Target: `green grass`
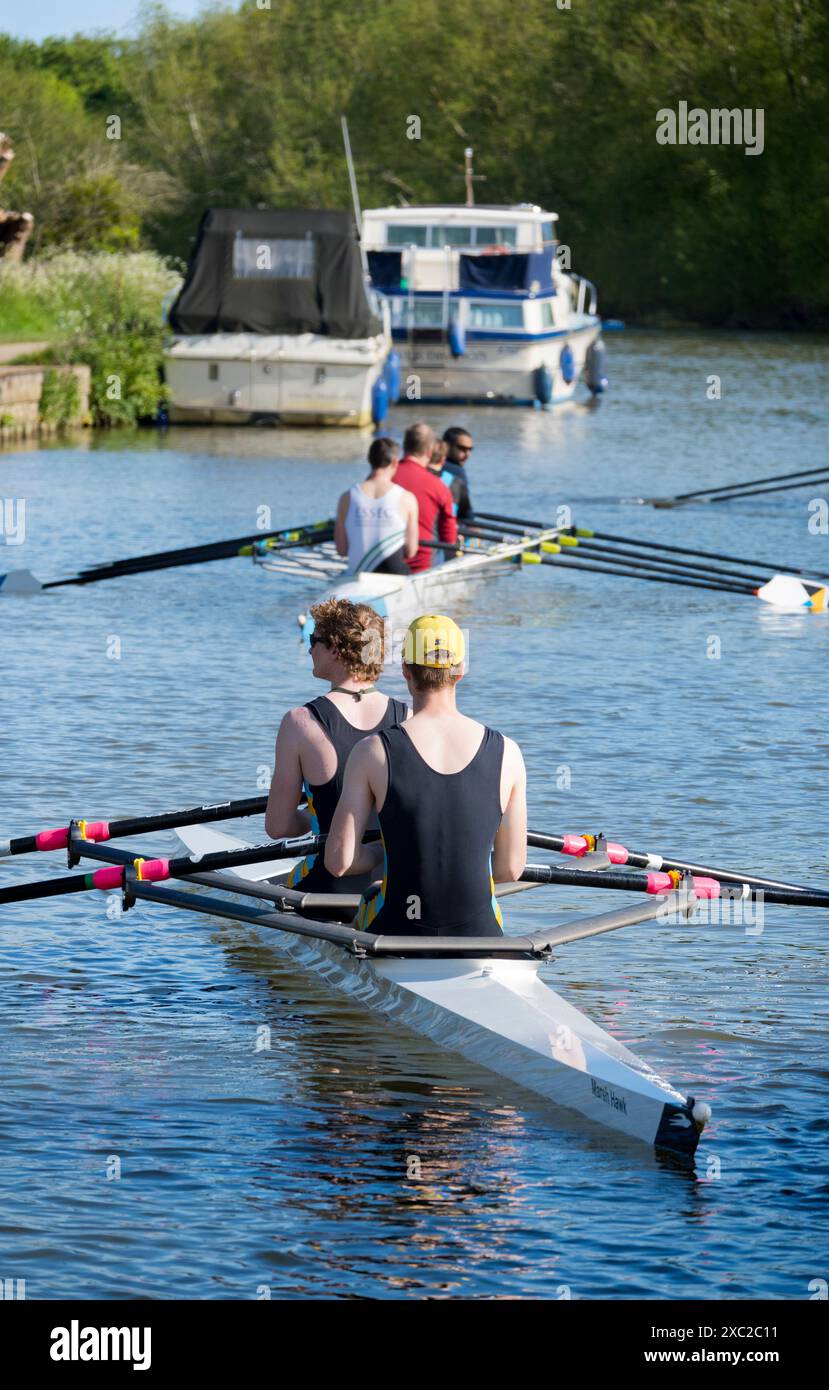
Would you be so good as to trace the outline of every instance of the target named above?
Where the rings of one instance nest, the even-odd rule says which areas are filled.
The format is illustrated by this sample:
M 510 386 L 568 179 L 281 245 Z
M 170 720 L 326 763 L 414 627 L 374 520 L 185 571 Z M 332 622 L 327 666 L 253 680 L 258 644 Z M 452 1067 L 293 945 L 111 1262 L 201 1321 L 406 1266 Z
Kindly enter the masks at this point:
M 32 300 L 21 283 L 3 276 L 0 280 L 0 343 L 28 342 L 54 339 L 58 334 L 57 313 L 47 305 Z

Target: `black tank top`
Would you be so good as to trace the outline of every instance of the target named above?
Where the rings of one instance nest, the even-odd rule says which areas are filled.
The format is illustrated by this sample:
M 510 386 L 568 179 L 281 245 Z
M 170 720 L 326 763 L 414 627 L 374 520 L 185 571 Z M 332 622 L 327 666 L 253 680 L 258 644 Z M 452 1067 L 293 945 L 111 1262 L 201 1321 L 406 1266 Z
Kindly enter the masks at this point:
M 405 703 L 389 697 L 386 711 L 380 722 L 373 728 L 361 729 L 354 727 L 327 696 L 319 696 L 305 706 L 321 726 L 332 744 L 337 758 L 336 772 L 328 782 L 318 785 L 303 783 L 314 834 L 328 833 L 342 790 L 345 766 L 352 749 L 363 739 L 381 731 L 390 729 L 405 719 L 408 709 Z M 364 875 L 334 879 L 324 867 L 324 852 L 307 856 L 292 870 L 288 880 L 288 886 L 310 892 L 362 893 L 369 884 Z
M 442 774 L 429 767 L 402 726 L 381 731 L 388 766 L 388 790 L 379 818 L 385 852 L 385 875 L 380 893 L 362 902 L 355 925 L 378 934 L 415 935 L 501 936 L 502 919 L 494 893 L 491 866 L 493 842 L 502 818 L 500 795 L 504 740 L 499 732 L 485 727 L 482 743 L 470 763 L 457 774 Z

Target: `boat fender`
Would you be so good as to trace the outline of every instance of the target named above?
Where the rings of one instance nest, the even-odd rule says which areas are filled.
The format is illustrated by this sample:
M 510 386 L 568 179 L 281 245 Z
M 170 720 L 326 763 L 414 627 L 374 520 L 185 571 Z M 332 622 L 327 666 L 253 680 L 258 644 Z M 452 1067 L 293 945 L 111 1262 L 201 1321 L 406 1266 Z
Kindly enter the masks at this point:
M 601 394 L 608 389 L 609 381 L 605 373 L 605 359 L 606 355 L 605 346 L 602 339 L 598 338 L 589 348 L 585 366 L 585 382 L 594 395 Z
M 535 396 L 540 405 L 547 405 L 551 403 L 553 396 L 553 374 L 548 366 L 543 365 L 536 368 L 533 375 Z
M 560 371 L 565 384 L 569 385 L 574 381 L 576 373 L 575 360 L 572 347 L 566 342 L 561 351 L 560 358 Z
M 710 1105 L 704 1102 L 695 1101 L 692 1110 L 692 1117 L 697 1128 L 701 1132 L 711 1118 L 712 1112 Z
M 388 390 L 388 399 L 390 403 L 396 403 L 400 400 L 401 386 L 401 362 L 400 355 L 396 350 L 392 350 L 387 356 L 384 366 L 384 376 Z
M 372 419 L 375 426 L 381 425 L 388 415 L 389 391 L 387 383 L 383 376 L 379 376 L 372 387 Z
M 451 353 L 454 358 L 458 358 L 465 355 L 466 345 L 466 336 L 464 328 L 456 318 L 449 323 L 448 338 Z

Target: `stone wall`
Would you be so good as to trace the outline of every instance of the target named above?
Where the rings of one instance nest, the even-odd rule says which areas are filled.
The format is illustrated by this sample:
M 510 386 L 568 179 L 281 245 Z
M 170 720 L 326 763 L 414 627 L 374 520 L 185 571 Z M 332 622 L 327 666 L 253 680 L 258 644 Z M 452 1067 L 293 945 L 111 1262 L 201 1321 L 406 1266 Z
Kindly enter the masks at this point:
M 0 444 L 11 443 L 24 438 L 55 432 L 59 425 L 53 420 L 42 418 L 42 403 L 44 382 L 50 371 L 63 378 L 68 374 L 74 375 L 77 384 L 78 402 L 71 419 L 66 422 L 69 426 L 80 426 L 88 422 L 91 375 L 90 368 L 85 365 L 59 366 L 23 365 L 0 366 Z

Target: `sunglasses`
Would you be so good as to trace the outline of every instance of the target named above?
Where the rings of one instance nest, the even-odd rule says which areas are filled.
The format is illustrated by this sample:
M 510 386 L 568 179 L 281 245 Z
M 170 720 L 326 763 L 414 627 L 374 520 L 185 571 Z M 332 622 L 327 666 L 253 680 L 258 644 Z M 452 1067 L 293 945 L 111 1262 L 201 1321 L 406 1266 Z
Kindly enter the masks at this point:
M 463 452 L 467 454 L 471 454 L 474 449 L 474 445 L 466 446 L 458 444 L 454 446 L 457 451 Z
M 312 649 L 319 644 L 325 645 L 322 640 L 315 631 L 310 635 L 308 643 L 310 651 Z

